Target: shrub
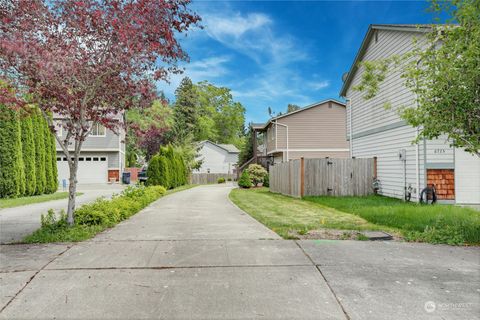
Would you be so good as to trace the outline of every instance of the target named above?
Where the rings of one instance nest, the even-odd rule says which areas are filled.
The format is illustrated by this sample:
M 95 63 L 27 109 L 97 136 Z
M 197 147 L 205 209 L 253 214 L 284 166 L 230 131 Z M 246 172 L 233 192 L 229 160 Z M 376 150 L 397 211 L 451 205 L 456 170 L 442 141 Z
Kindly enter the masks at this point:
M 252 184 L 249 174 L 247 170 L 244 170 L 238 182 L 238 185 L 243 188 L 249 188 L 253 185 Z
M 20 123 L 19 122 L 16 113 L 4 106 L 0 105 L 0 198 L 7 197 L 16 197 L 23 194 L 25 190 L 23 160 L 22 156 Z
M 261 165 L 257 164 L 250 164 L 247 170 L 253 184 L 256 186 L 260 183 L 264 181 L 264 177 L 268 174 L 267 172 Z
M 52 146 L 51 133 L 46 122 L 44 118 L 41 118 L 42 122 L 43 135 L 44 141 L 45 151 L 45 188 L 44 193 L 52 193 L 56 191 L 56 188 L 54 188 L 54 179 L 53 172 L 53 168 L 54 164 L 51 155 Z
M 269 187 L 269 175 L 267 175 L 269 174 L 265 175 L 263 182 L 263 186 L 265 187 Z
M 133 215 L 159 198 L 167 191 L 163 186 L 152 186 L 148 187 L 140 186 L 130 186 L 123 191 L 120 195 L 115 195 L 109 200 L 101 198 L 92 203 L 84 205 L 75 211 L 75 224 L 71 227 L 67 225 L 65 212 L 58 216 L 51 209 L 46 215 L 42 215 L 41 219 L 42 227 L 23 240 L 28 243 L 49 242 L 81 241 L 92 237 L 97 233 L 122 221 Z
M 150 160 L 148 164 L 147 173 L 147 177 L 148 177 L 147 181 L 147 185 L 151 186 L 154 185 L 160 185 L 159 159 L 160 155 L 154 155 Z
M 35 159 L 36 189 L 35 194 L 39 195 L 45 193 L 46 187 L 46 173 L 45 158 L 46 154 L 43 123 L 43 118 L 37 111 L 32 117 L 35 145 Z
M 232 178 L 228 178 L 227 181 L 232 181 Z
M 29 196 L 35 194 L 36 183 L 35 160 L 35 148 L 33 127 L 32 118 L 30 117 L 26 117 L 21 120 L 21 129 L 22 151 L 23 162 L 25 177 L 25 195 Z
M 226 183 L 225 178 L 221 177 L 222 178 L 218 178 L 217 183 L 222 184 L 220 183 L 225 183 L 225 181 Z

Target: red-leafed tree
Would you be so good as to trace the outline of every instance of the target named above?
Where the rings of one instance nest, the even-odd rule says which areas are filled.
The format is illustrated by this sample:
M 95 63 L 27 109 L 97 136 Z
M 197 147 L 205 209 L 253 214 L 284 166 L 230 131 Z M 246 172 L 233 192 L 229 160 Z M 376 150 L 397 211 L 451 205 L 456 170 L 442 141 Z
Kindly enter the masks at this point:
M 67 213 L 68 224 L 73 224 L 74 216 L 78 161 L 83 142 L 95 125 L 100 124 L 115 132 L 121 129 L 123 112 L 131 108 L 149 105 L 155 96 L 154 80 L 166 80 L 169 74 L 182 71 L 177 67 L 177 61 L 189 59 L 176 38 L 198 24 L 200 17 L 188 9 L 189 0 L 7 0 L 0 2 L 0 80 L 17 89 L 13 90 L 6 85 L 0 86 L 0 102 L 12 107 L 22 108 L 27 102 L 37 104 L 47 120 L 53 133 L 55 129 L 49 114 L 61 117 L 64 135 L 56 138 L 67 158 L 70 171 L 69 199 Z

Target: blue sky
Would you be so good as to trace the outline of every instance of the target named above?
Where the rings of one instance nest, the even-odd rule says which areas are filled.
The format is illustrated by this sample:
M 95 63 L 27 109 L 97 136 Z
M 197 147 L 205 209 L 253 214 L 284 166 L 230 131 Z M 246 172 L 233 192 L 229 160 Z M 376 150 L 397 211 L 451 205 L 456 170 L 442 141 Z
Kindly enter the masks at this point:
M 429 4 L 425 1 L 227 1 L 194 1 L 192 7 L 202 18 L 203 30 L 195 30 L 186 37 L 181 37 L 182 46 L 190 56 L 190 63 L 184 64 L 185 74 L 172 76 L 170 84 L 161 83 L 157 86 L 166 93 L 169 98 L 173 98 L 175 89 L 183 76 L 189 76 L 195 82 L 207 80 L 218 86 L 224 86 L 231 89 L 235 100 L 240 102 L 246 107 L 246 121 L 261 122 L 268 120 L 267 108 L 271 107 L 275 112 L 285 111 L 289 102 L 302 106 L 329 98 L 338 98 L 342 74 L 349 69 L 369 25 L 385 23 L 432 23 L 432 14 L 425 12 Z

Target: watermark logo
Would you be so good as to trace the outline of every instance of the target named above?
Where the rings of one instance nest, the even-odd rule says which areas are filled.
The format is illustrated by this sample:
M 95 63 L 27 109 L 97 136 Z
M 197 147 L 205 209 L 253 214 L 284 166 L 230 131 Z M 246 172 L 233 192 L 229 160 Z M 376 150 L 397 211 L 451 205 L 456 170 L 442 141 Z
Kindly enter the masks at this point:
M 427 301 L 426 303 L 425 301 L 424 307 L 425 311 L 429 313 L 431 313 L 435 311 L 436 310 L 436 306 L 435 302 L 431 301 Z

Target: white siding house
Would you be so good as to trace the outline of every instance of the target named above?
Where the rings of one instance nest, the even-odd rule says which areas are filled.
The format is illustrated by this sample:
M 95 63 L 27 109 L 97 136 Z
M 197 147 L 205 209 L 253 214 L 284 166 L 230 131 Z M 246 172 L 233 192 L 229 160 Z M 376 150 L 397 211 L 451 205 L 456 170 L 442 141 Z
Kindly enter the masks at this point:
M 238 162 L 239 151 L 234 145 L 228 144 L 217 144 L 207 140 L 200 142 L 200 148 L 197 160 L 203 161 L 201 167 L 194 172 L 203 173 L 220 173 L 231 174 L 235 173 L 235 169 Z
M 424 140 L 417 144 L 411 143 L 417 137 L 417 128 L 407 125 L 399 116 L 397 111 L 401 107 L 415 107 L 415 95 L 405 87 L 403 80 L 398 72 L 390 72 L 380 86 L 378 94 L 373 99 L 365 100 L 362 93 L 353 89 L 360 82 L 363 70 L 359 63 L 363 61 L 372 61 L 407 52 L 413 49 L 413 38 L 421 39 L 429 28 L 410 25 L 371 25 L 369 28 L 350 70 L 344 79 L 340 95 L 347 99 L 347 137 L 350 143 L 351 157 L 377 157 L 377 176 L 379 180 L 379 194 L 403 199 L 406 188 L 410 187 L 413 202 L 418 200 L 419 192 L 428 185 L 435 184 L 439 198 L 444 202 L 463 204 L 480 204 L 480 158 L 471 157 L 460 150 L 454 150 L 444 138 L 433 140 Z M 399 156 L 399 152 L 404 152 L 406 161 L 402 161 Z M 466 176 L 470 176 L 473 183 L 465 183 Z M 385 108 L 386 101 L 390 103 L 390 108 Z

